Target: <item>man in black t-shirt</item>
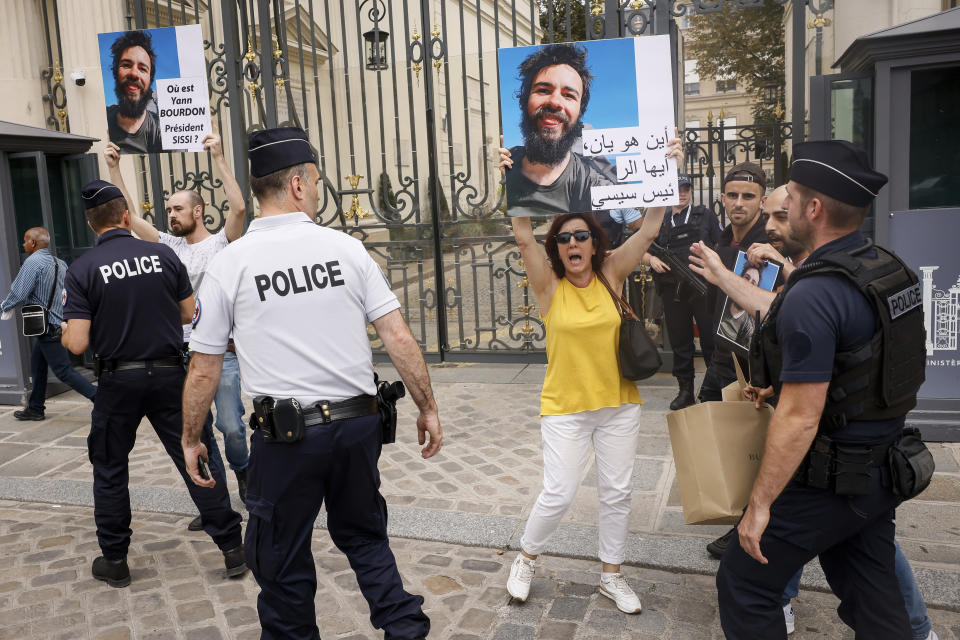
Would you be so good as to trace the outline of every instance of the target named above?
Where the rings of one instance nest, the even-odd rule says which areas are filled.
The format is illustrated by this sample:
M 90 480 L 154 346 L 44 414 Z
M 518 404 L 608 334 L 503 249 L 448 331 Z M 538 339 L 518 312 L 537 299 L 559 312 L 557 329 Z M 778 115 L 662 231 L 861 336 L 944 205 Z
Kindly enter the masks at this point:
M 766 241 L 766 217 L 761 208 L 765 200 L 766 178 L 762 169 L 754 163 L 746 162 L 734 166 L 725 177 L 721 199 L 729 222 L 720 234 L 716 249 L 726 267 L 732 271 L 740 251 L 746 252 L 753 243 Z M 721 401 L 722 389 L 736 379 L 733 363 L 733 346 L 723 340 L 715 340 L 715 349 L 697 396 L 700 401 Z M 711 298 L 711 307 L 714 311 L 713 321 L 708 331 L 716 332 L 722 318 L 724 298 L 716 287 L 711 286 L 708 294 Z
M 98 539 L 103 555 L 93 561 L 92 576 L 115 587 L 126 587 L 131 580 L 126 558 L 132 532 L 128 480 L 128 456 L 135 443 L 138 424 L 147 417 L 184 480 L 186 475 L 181 443 L 182 431 L 181 394 L 185 376 L 182 355 L 182 324 L 193 318 L 194 306 L 191 286 L 185 267 L 169 247 L 137 239 L 130 233 L 130 213 L 118 187 L 97 179 L 82 190 L 88 224 L 98 236 L 96 246 L 72 263 L 65 278 L 62 344 L 77 355 L 91 347 L 96 354 L 99 385 L 94 404 L 88 444 L 89 458 L 93 466 L 95 518 Z M 230 507 L 223 466 L 212 461 L 209 470 L 217 485 L 207 490 L 187 481 L 187 487 L 202 516 L 203 528 L 223 552 L 227 577 L 241 575 L 246 571 L 241 536 L 241 516 Z M 209 448 L 210 430 L 204 433 Z

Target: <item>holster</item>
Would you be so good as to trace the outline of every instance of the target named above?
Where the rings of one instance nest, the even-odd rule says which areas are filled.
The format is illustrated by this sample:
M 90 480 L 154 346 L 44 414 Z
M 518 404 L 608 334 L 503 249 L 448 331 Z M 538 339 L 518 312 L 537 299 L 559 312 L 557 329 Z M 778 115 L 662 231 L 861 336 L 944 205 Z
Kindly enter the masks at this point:
M 252 429 L 261 431 L 265 443 L 275 442 L 274 434 L 273 415 L 274 399 L 269 396 L 262 395 L 254 397 L 252 402 L 254 411 L 250 419 Z
M 380 380 L 375 372 L 375 384 L 377 388 L 377 394 L 378 408 L 381 419 L 382 436 L 381 440 L 382 444 L 390 444 L 396 442 L 396 431 L 398 415 L 396 405 L 398 400 L 405 395 L 405 387 L 401 381 L 390 383 Z

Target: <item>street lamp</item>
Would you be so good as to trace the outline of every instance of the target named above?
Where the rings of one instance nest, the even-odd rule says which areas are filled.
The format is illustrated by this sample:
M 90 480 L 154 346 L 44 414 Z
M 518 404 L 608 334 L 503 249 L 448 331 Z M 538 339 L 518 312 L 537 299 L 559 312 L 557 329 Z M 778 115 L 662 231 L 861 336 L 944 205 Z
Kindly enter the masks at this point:
M 772 106 L 778 103 L 779 95 L 779 83 L 775 82 L 770 82 L 763 85 L 764 99 L 764 103 L 767 105 Z
M 386 44 L 389 36 L 389 32 L 375 27 L 374 29 L 364 33 L 363 36 L 367 43 L 366 48 L 367 56 L 366 69 L 376 71 L 388 69 L 389 67 L 387 60 L 387 48 Z

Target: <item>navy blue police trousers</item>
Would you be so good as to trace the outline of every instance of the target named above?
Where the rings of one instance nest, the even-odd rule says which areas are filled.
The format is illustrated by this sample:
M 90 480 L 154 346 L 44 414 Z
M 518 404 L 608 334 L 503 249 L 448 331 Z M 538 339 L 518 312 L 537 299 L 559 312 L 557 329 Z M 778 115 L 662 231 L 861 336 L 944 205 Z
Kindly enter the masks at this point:
M 295 443 L 265 443 L 259 430 L 251 437 L 251 458 L 248 468 L 247 505 L 250 515 L 244 542 L 246 562 L 261 589 L 257 603 L 263 640 L 320 640 L 315 611 L 316 570 L 311 548 L 311 538 L 320 507 L 326 501 L 327 529 L 334 544 L 346 555 L 369 607 L 372 626 L 385 631 L 385 640 L 411 640 L 428 636 L 430 620 L 422 611 L 423 598 L 405 591 L 387 538 L 387 505 L 379 492 L 380 478 L 377 464 L 381 449 L 381 428 L 378 414 L 306 427 L 304 439 Z
M 760 547 L 769 564 L 762 565 L 744 552 L 735 534 L 722 559 L 716 579 L 721 623 L 726 638 L 733 640 L 786 640 L 786 634 L 781 601 L 785 586 L 798 569 L 817 555 L 831 589 L 840 600 L 838 616 L 854 630 L 857 640 L 911 640 L 912 634 L 904 600 L 895 571 L 894 518 L 898 499 L 887 487 L 888 470 L 875 468 L 871 473 L 871 492 L 866 496 L 849 497 L 837 496 L 832 491 L 810 488 L 791 481 L 771 507 L 769 523 L 761 539 Z
M 211 458 L 210 467 L 217 486 L 208 489 L 195 485 L 186 474 L 181 443 L 182 429 L 181 399 L 185 372 L 179 366 L 102 372 L 94 403 L 91 429 L 88 439 L 88 451 L 94 474 L 94 513 L 99 543 L 105 558 L 114 560 L 126 557 L 131 535 L 131 515 L 128 484 L 128 456 L 135 443 L 137 429 L 144 416 L 149 420 L 165 449 L 180 473 L 201 516 L 205 531 L 223 552 L 235 548 L 242 543 L 241 517 L 230 505 L 223 466 Z M 206 428 L 201 439 L 210 450 L 212 430 Z

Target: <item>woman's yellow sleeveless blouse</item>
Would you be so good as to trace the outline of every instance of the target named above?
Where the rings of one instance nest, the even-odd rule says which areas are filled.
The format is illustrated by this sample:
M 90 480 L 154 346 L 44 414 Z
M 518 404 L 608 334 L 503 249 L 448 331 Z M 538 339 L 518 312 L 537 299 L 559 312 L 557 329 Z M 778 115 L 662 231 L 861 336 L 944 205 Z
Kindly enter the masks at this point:
M 610 293 L 596 276 L 586 288 L 578 288 L 565 278 L 561 278 L 553 296 L 547 316 L 543 318 L 546 329 L 546 349 L 548 364 L 541 396 L 541 415 L 562 415 L 632 403 L 642 404 L 642 400 L 634 382 L 621 377 L 618 359 L 619 331 L 621 320 Z

